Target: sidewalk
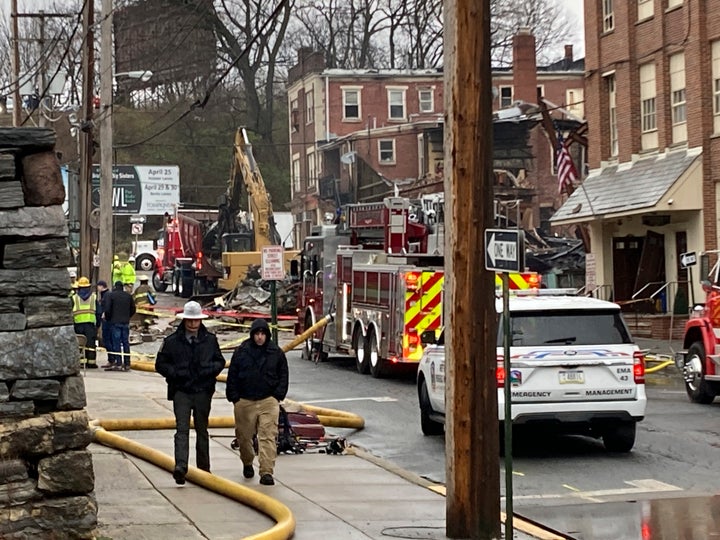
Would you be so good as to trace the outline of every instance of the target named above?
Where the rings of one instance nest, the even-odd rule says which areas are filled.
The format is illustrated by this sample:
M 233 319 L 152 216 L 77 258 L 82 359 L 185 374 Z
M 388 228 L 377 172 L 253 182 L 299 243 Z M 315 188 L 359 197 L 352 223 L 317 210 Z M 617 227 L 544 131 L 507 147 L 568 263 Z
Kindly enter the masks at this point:
M 444 540 L 446 499 L 429 488 L 428 482 L 373 458 L 364 459 L 360 454 L 330 455 L 315 453 L 278 456 L 275 473 L 276 486 L 260 486 L 257 477 L 247 480 L 242 477 L 239 455 L 229 447 L 233 436 L 231 429 L 211 429 L 211 460 L 213 473 L 276 499 L 290 508 L 296 522 L 294 540 L 338 539 L 361 540 L 393 537 Z M 128 454 L 94 443 L 90 447 L 93 454 L 100 540 L 237 539 L 260 534 L 276 524 L 273 520 L 256 510 L 192 484 L 177 486 L 169 472 Z M 87 370 L 85 374 L 88 413 L 92 419 L 129 418 L 172 418 L 171 403 L 165 399 L 166 389 L 164 380 L 158 374 L 143 372 L 105 372 L 101 370 Z M 173 456 L 173 430 L 116 432 L 115 433 Z M 514 539 L 556 538 L 516 519 Z M 232 416 L 231 406 L 218 391 L 213 400 L 212 416 Z M 191 439 L 190 463 L 194 465 L 194 445 Z

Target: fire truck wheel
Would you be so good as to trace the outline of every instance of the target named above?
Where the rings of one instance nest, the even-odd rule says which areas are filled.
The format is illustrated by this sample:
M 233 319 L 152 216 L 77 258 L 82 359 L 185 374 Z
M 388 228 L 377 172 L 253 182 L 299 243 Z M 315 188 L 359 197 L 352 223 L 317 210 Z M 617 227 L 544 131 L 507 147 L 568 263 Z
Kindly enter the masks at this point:
M 305 340 L 302 352 L 302 358 L 309 361 L 313 359 L 313 344 L 314 336 L 311 336 L 306 339 Z M 314 324 L 310 315 L 306 315 L 304 325 L 304 331 L 311 327 Z
M 380 378 L 384 376 L 385 368 L 385 362 L 380 356 L 378 348 L 377 341 L 374 330 L 371 330 L 368 335 L 366 344 L 367 348 L 366 356 L 368 359 L 370 373 L 373 378 Z
M 711 383 L 705 379 L 705 365 L 706 359 L 704 347 L 701 342 L 695 342 L 689 349 L 683 369 L 683 375 L 685 383 L 686 391 L 691 401 L 701 404 L 708 404 L 712 403 L 715 397 L 715 393 Z
M 361 330 L 357 328 L 354 333 L 352 342 L 355 353 L 356 366 L 357 370 L 360 374 L 369 374 L 369 362 L 367 356 L 367 343 Z
M 161 275 L 156 271 L 152 274 L 152 281 L 154 289 L 158 292 L 164 292 L 167 288 L 167 283 L 164 282 Z
M 135 264 L 136 270 L 145 271 L 149 271 L 153 269 L 155 264 L 155 260 L 150 256 L 144 255 L 138 257 Z
M 442 423 L 436 421 L 431 418 L 432 412 L 433 413 L 425 380 L 420 383 L 419 392 L 420 413 L 421 421 L 421 427 L 422 431 L 425 436 L 436 436 L 444 434 L 444 427 Z

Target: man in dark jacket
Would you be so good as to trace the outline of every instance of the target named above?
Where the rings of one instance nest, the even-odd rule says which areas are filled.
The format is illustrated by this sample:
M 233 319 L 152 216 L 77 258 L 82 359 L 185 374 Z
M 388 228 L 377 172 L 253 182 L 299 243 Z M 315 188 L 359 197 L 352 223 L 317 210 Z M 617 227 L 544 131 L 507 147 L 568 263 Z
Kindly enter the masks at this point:
M 106 295 L 104 306 L 105 318 L 111 327 L 112 337 L 112 349 L 113 355 L 108 355 L 111 366 L 104 368 L 109 371 L 130 371 L 129 323 L 130 319 L 135 312 L 135 304 L 131 295 L 123 290 L 123 282 L 117 281 L 114 285 L 113 291 Z
M 225 360 L 220 349 L 216 336 L 208 331 L 201 321 L 208 316 L 203 314 L 201 306 L 194 300 L 185 304 L 183 313 L 176 315 L 182 322 L 176 331 L 165 339 L 156 359 L 156 370 L 166 379 L 168 386 L 168 399 L 172 401 L 176 423 L 176 432 L 174 438 L 175 465 L 173 475 L 177 484 L 184 484 L 188 468 L 190 416 L 192 412 L 197 439 L 196 444 L 196 463 L 198 468 L 210 472 L 208 421 L 217 377 L 225 367 Z
M 284 352 L 270 340 L 270 330 L 265 319 L 256 319 L 251 325 L 250 336 L 237 348 L 232 357 L 226 384 L 226 397 L 234 406 L 235 429 L 245 478 L 252 478 L 254 474 L 253 464 L 254 452 L 252 439 L 257 433 L 258 445 L 260 482 L 264 485 L 274 485 L 273 476 L 277 447 L 279 404 L 286 396 L 288 388 L 288 364 Z

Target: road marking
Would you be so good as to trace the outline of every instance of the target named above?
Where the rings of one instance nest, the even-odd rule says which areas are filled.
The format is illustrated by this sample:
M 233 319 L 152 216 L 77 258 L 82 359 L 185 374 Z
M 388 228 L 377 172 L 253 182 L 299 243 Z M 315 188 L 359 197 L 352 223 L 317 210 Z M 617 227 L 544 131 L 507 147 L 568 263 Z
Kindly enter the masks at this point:
M 367 397 L 345 398 L 330 399 L 316 400 L 303 400 L 303 403 L 311 404 L 343 402 L 360 401 L 390 402 L 397 402 L 397 399 L 386 396 L 382 397 Z
M 652 479 L 638 479 L 640 480 L 625 481 L 624 483 L 634 487 L 626 488 L 601 490 L 583 491 L 576 490 L 568 485 L 563 486 L 574 491 L 570 494 L 566 493 L 556 494 L 542 494 L 536 495 L 514 496 L 513 500 L 529 500 L 560 499 L 570 497 L 579 498 L 596 502 L 602 502 L 597 498 L 623 495 L 660 492 L 683 491 L 683 488 Z

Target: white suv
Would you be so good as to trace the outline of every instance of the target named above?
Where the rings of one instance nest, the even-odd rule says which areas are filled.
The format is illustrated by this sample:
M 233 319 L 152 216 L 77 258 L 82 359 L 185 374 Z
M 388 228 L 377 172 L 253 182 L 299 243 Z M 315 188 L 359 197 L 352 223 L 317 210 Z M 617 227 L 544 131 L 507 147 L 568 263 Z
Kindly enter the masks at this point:
M 644 358 L 638 347 L 634 344 L 617 304 L 586 297 L 537 295 L 510 297 L 511 367 L 509 380 L 512 388 L 512 420 L 514 425 L 544 424 L 562 431 L 601 437 L 607 450 L 615 452 L 629 452 L 634 446 L 637 422 L 643 419 L 646 407 Z M 431 336 L 423 335 L 426 345 L 419 367 L 417 381 L 422 430 L 425 435 L 441 435 L 444 430 L 445 396 L 445 361 L 444 338 L 442 333 L 434 344 Z M 504 384 L 507 378 L 503 366 L 502 300 L 498 300 L 496 306 L 499 313 L 497 344 L 497 391 L 500 428 L 504 420 Z

